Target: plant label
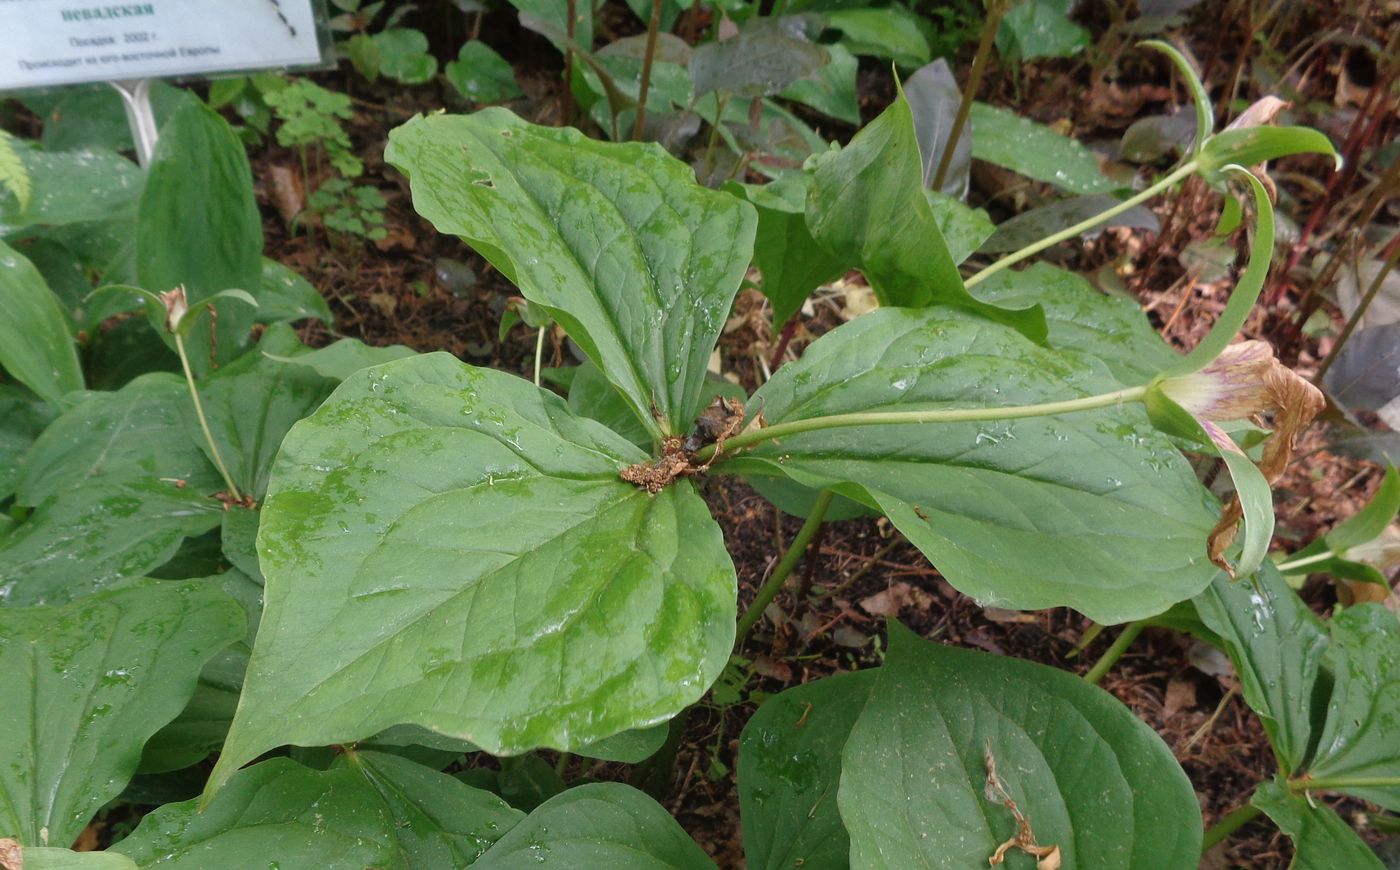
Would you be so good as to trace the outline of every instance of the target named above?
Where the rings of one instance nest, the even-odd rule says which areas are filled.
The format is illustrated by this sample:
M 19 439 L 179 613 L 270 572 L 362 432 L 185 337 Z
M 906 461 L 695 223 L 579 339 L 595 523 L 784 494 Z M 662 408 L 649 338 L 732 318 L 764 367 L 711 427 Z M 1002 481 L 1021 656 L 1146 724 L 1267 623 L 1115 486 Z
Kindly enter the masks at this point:
M 93 0 L 0 0 L 0 90 L 18 90 L 80 83 L 197 75 L 280 67 L 319 65 L 324 60 L 314 0 L 152 0 L 148 2 L 120 2 Z

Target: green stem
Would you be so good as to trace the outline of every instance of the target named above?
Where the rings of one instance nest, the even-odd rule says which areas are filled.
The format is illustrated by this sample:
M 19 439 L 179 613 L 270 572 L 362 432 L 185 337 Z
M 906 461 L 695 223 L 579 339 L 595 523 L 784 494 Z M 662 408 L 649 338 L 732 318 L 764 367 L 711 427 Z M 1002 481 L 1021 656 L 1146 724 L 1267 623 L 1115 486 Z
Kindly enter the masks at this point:
M 1262 812 L 1252 804 L 1245 804 L 1230 812 L 1207 830 L 1202 839 L 1202 855 L 1229 837 L 1240 828 L 1259 816 Z
M 182 337 L 177 330 L 174 334 L 175 343 L 192 399 L 195 412 L 202 431 L 210 449 L 211 456 L 227 487 L 228 494 L 236 501 L 243 501 L 242 496 L 231 476 L 220 454 L 206 419 L 189 362 Z
M 1311 556 L 1283 562 L 1279 563 L 1276 567 L 1280 573 L 1290 573 L 1300 568 L 1327 560 L 1336 557 L 1338 554 L 1330 550 L 1325 551 Z
M 535 350 L 534 367 L 534 382 L 535 386 L 539 387 L 541 383 L 542 357 L 545 336 L 547 327 L 541 326 L 538 332 L 537 345 Z
M 736 630 L 736 648 L 741 645 L 747 634 L 757 622 L 798 563 L 814 537 L 833 498 L 832 490 L 821 490 L 804 523 L 771 575 L 761 588 L 739 621 Z
M 1295 779 L 1288 782 L 1290 791 L 1297 794 L 1313 791 L 1340 791 L 1352 789 L 1391 788 L 1400 787 L 1400 776 L 1386 777 L 1326 777 Z
M 1193 159 L 1143 191 L 1092 217 L 1012 253 L 993 263 L 964 281 L 967 287 L 972 287 L 994 274 L 1067 239 L 1073 238 L 1144 202 L 1195 172 L 1199 164 Z
M 1137 621 L 1128 624 L 1099 659 L 1083 677 L 1084 681 L 1093 685 L 1097 685 L 1107 673 L 1111 669 L 1147 626 L 1146 621 Z
M 723 442 L 726 452 L 742 449 L 756 444 L 806 432 L 854 426 L 990 421 L 1054 415 L 1117 405 L 1141 400 L 1148 390 L 1145 385 L 1076 399 L 1019 406 L 883 412 L 863 412 L 816 417 L 777 424 L 741 433 Z M 695 453 L 694 460 L 699 463 L 708 462 L 714 454 L 717 444 L 703 447 Z
M 941 191 L 958 141 L 964 128 L 988 61 L 999 26 L 1009 4 L 1005 0 L 992 0 L 988 5 L 988 17 L 984 23 L 982 35 L 956 115 L 930 187 L 935 191 Z

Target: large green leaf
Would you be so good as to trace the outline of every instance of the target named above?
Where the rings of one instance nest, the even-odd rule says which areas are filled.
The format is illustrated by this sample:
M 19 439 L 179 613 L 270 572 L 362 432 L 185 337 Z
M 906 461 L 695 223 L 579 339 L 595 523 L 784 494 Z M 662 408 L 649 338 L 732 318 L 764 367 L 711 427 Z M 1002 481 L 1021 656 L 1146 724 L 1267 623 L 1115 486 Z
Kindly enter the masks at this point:
M 850 841 L 837 809 L 836 792 L 841 773 L 841 752 L 878 676 L 875 670 L 836 675 L 789 689 L 763 703 L 746 726 L 740 738 L 738 776 L 745 856 L 752 870 L 785 870 L 796 866 L 809 870 L 843 870 L 850 866 Z
M 0 366 L 46 401 L 59 404 L 66 393 L 84 388 L 84 381 L 75 346 L 58 300 L 30 261 L 0 241 Z
M 53 408 L 22 389 L 8 384 L 0 384 L 0 501 L 13 494 L 18 484 L 21 471 L 20 461 L 56 414 Z
M 17 504 L 34 508 L 28 517 L 0 541 L 0 600 L 12 606 L 64 602 L 127 577 L 142 576 L 171 559 L 185 537 L 201 534 L 219 525 L 223 505 L 209 496 L 223 488 L 218 475 L 186 432 L 183 417 L 190 398 L 181 379 L 168 374 L 144 375 L 116 393 L 95 393 L 60 417 L 42 434 L 26 457 L 16 496 Z
M 1014 816 L 988 784 L 993 764 L 1002 787 L 1028 821 L 1038 844 L 1058 847 L 1064 868 L 1195 868 L 1201 844 L 1201 815 L 1190 783 L 1161 739 L 1112 696 L 1063 671 L 1019 660 L 925 642 L 897 624 L 890 625 L 890 652 L 844 749 L 838 803 L 851 840 L 852 867 L 984 867 L 998 846 L 1017 834 Z
M 618 386 L 652 434 L 687 432 L 698 412 L 707 362 L 751 255 L 756 219 L 751 208 L 730 195 L 696 186 L 692 171 L 655 145 L 598 143 L 573 130 L 532 126 L 504 109 L 489 109 L 472 115 L 419 117 L 392 132 L 386 158 L 410 176 L 415 207 L 441 231 L 460 235 L 520 288 L 525 297 L 544 306 Z
M 273 323 L 314 318 L 332 326 L 334 319 L 325 300 L 310 282 L 290 268 L 272 259 L 264 258 L 262 262 L 261 282 L 255 293 L 258 303 L 255 319 L 260 323 Z
M 1400 809 L 1400 698 L 1400 623 L 1392 612 L 1377 604 L 1362 604 L 1339 613 L 1329 622 L 1334 683 L 1316 754 L 1309 767 L 1308 776 L 1319 781 L 1330 781 L 1327 789 L 1344 791 L 1394 811 Z
M 436 772 L 366 753 L 359 764 L 338 765 L 327 771 L 314 771 L 287 759 L 272 759 L 239 773 L 202 813 L 195 800 L 165 805 L 145 817 L 135 831 L 111 850 L 131 856 L 142 868 L 156 866 L 173 870 L 231 870 L 274 866 L 284 870 L 321 870 L 325 868 L 432 868 L 465 866 L 500 834 L 499 828 L 510 826 L 518 816 L 496 798 Z
M 273 460 L 290 426 L 315 409 L 334 387 L 334 381 L 321 376 L 312 367 L 283 363 L 266 355 L 283 356 L 303 348 L 289 331 L 270 329 L 256 348 L 198 383 L 206 419 L 220 454 L 239 490 L 260 500 L 265 491 Z M 191 441 L 208 451 L 192 403 L 186 403 L 186 430 Z
M 238 766 L 278 744 L 321 745 L 366 737 L 397 723 L 413 723 L 505 755 L 543 746 L 567 749 L 668 718 L 698 698 L 721 671 L 733 641 L 736 579 L 716 526 L 690 484 L 680 483 L 652 496 L 618 479 L 622 469 L 645 458 L 640 450 L 595 422 L 574 416 L 558 397 L 505 373 L 468 367 L 443 353 L 388 363 L 353 374 L 313 415 L 295 426 L 284 442 L 262 514 L 259 548 L 266 585 L 266 607 L 239 713 L 210 785 L 211 794 Z
M 686 834 L 666 810 L 642 792 L 620 783 L 595 783 L 572 788 L 543 803 L 501 838 L 475 865 L 486 870 L 506 870 L 542 867 L 572 868 L 609 868 L 615 870 L 707 870 L 714 866 L 702 849 Z
M 1068 605 L 1103 623 L 1150 617 L 1207 586 L 1215 570 L 1206 557 L 1206 538 L 1216 514 L 1186 461 L 1133 404 L 1052 416 L 984 422 L 846 426 L 796 434 L 756 446 L 718 466 L 738 472 L 787 477 L 811 487 L 828 487 L 884 512 L 958 589 L 987 605 L 1026 609 Z M 838 414 L 956 408 L 992 408 L 1072 399 L 1116 390 L 1119 385 L 1091 357 L 1042 349 L 1009 328 L 947 308 L 919 310 L 879 309 L 842 326 L 812 344 L 801 359 L 782 368 L 749 400 L 749 414 L 761 411 L 770 425 Z
M 18 234 L 27 228 L 37 226 L 60 226 L 93 222 L 106 222 L 127 213 L 142 189 L 142 173 L 135 164 L 114 152 L 101 150 L 49 151 L 31 147 L 19 147 L 17 151 L 34 187 L 26 208 L 21 211 L 17 201 L 9 196 L 0 200 L 0 236 Z
M 888 109 L 859 132 L 841 152 L 825 156 L 816 167 L 807 203 L 807 225 L 812 236 L 837 262 L 857 264 L 883 305 L 918 307 L 938 303 L 962 306 L 1010 323 L 1033 338 L 1044 338 L 1044 318 L 1038 310 L 1007 311 L 981 302 L 968 293 L 924 192 L 924 171 L 910 107 L 902 92 Z
M 969 116 L 976 132 L 973 144 L 973 157 L 1001 166 L 1073 193 L 1086 194 L 1110 191 L 1117 186 L 1102 174 L 1093 156 L 1078 142 L 1006 110 L 975 102 L 972 106 Z
M 1232 581 L 1221 572 L 1209 588 L 1195 599 L 1196 610 L 1207 627 L 1219 635 L 1239 677 L 1245 702 L 1260 715 L 1283 775 L 1288 776 L 1303 766 L 1310 749 L 1315 714 L 1324 700 L 1316 696 L 1327 688 L 1318 684 L 1318 668 L 1329 643 L 1321 623 L 1268 562 L 1250 580 Z
M 101 805 L 118 795 L 137 767 L 144 741 L 179 712 L 192 692 L 199 669 L 215 652 L 243 635 L 243 611 L 226 596 L 206 584 L 147 582 L 98 593 L 62 608 L 0 609 L 0 692 L 6 699 L 0 718 L 0 832 L 30 845 L 70 845 Z
M 77 852 L 55 847 L 24 847 L 23 852 L 23 867 L 27 870 L 137 870 L 136 865 L 125 856 L 108 852 Z
M 136 232 L 138 285 L 156 293 L 184 285 L 191 306 L 229 288 L 256 292 L 262 283 L 262 225 L 252 188 L 252 177 L 243 145 L 222 118 L 198 99 L 184 102 L 162 127 L 140 204 Z M 196 328 L 187 341 L 192 366 L 198 374 L 211 370 L 211 360 L 220 363 L 232 360 L 243 351 L 256 309 L 233 302 L 219 304 L 212 347 L 209 327 Z
M 1382 870 L 1383 864 L 1354 830 L 1330 808 L 1290 793 L 1277 783 L 1269 782 L 1260 786 L 1250 802 L 1264 811 L 1295 844 L 1295 857 L 1289 866 L 1292 870 Z
M 849 267 L 850 262 L 830 253 L 813 239 L 806 222 L 806 202 L 812 180 L 811 173 L 791 173 L 783 178 L 761 186 L 731 183 L 725 188 L 744 197 L 756 208 L 758 218 L 753 261 L 763 277 L 760 288 L 773 304 L 772 326 L 778 330 L 796 313 L 814 289 L 838 277 Z
M 829 61 L 815 73 L 794 82 L 783 90 L 781 96 L 785 99 L 800 103 L 832 117 L 852 125 L 859 125 L 861 119 L 857 94 L 858 59 L 842 44 L 824 45 Z
M 1181 356 L 1162 340 L 1139 306 L 1130 299 L 1107 296 L 1076 274 L 1045 263 L 1037 263 L 1022 271 L 1002 270 L 977 286 L 977 295 L 988 302 L 1010 307 L 1040 304 L 1045 312 L 1048 326 L 1048 343 L 1053 348 L 1093 355 L 1101 359 L 1116 379 L 1125 384 L 1143 384 L 1181 361 Z

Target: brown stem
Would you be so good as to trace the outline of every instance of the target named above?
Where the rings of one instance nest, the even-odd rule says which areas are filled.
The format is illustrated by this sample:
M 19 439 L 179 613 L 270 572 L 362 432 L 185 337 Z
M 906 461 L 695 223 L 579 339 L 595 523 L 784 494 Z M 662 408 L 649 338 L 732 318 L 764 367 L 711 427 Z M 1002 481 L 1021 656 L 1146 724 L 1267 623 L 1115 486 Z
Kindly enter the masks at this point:
M 650 20 L 648 26 L 647 39 L 640 82 L 638 104 L 631 138 L 635 141 L 640 140 L 643 129 L 651 75 L 663 4 L 663 0 L 653 0 Z
M 564 88 L 561 97 L 561 114 L 564 125 L 569 127 L 573 122 L 575 107 L 572 90 L 574 63 L 574 45 L 576 37 L 577 0 L 567 0 L 567 15 L 566 26 L 567 42 L 565 48 Z
M 1007 0 L 991 0 L 988 4 L 988 15 L 965 89 L 962 96 L 957 113 L 930 187 L 936 191 L 941 191 L 957 143 L 964 127 L 988 62 L 997 32 L 1008 5 Z
M 1390 243 L 1388 254 L 1383 265 L 1361 299 L 1356 309 L 1349 318 L 1329 352 L 1319 367 L 1313 382 L 1320 384 L 1326 374 L 1337 358 L 1341 350 L 1357 327 L 1381 288 L 1385 280 L 1400 260 L 1400 235 Z

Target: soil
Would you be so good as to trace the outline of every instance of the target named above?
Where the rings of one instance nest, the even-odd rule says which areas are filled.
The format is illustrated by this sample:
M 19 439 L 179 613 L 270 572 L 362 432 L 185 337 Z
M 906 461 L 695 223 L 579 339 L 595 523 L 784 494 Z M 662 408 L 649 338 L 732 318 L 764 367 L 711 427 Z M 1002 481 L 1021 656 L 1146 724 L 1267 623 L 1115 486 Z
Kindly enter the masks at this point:
M 724 868 L 744 866 L 734 775 L 738 735 L 761 697 L 839 671 L 879 665 L 885 619 L 895 617 L 927 638 L 1083 673 L 1101 655 L 1118 630 L 1111 627 L 1081 649 L 1093 626 L 1069 609 L 1019 613 L 985 610 L 951 588 L 918 552 L 881 520 L 827 522 L 798 574 L 742 647 L 754 673 L 737 704 L 701 704 L 687 728 L 665 801 L 683 825 Z M 353 134 L 373 182 L 388 196 L 387 239 L 375 244 L 311 234 L 290 235 L 278 211 L 273 169 L 297 167 L 297 155 L 271 145 L 251 152 L 266 220 L 267 253 L 305 275 L 327 297 L 337 321 L 333 332 L 315 324 L 302 326 L 304 340 L 320 345 L 344 334 L 375 344 L 403 344 L 422 351 L 445 350 L 468 362 L 525 374 L 533 359 L 536 333 L 521 324 L 498 339 L 497 327 L 513 288 L 459 240 L 441 235 L 413 212 L 403 179 L 382 163 L 383 133 L 415 113 L 439 108 L 438 89 L 372 85 L 343 70 L 321 76 L 327 86 L 356 93 Z M 1149 628 L 1101 683 L 1164 737 L 1197 789 L 1207 826 L 1243 802 L 1275 769 L 1260 722 L 1243 702 L 1229 669 L 1184 634 Z M 1113 230 L 1072 251 L 1055 252 L 1068 268 L 1098 278 L 1117 275 L 1115 289 L 1135 295 L 1170 341 L 1185 348 L 1200 339 L 1220 309 L 1231 283 L 1193 280 L 1177 259 L 1186 242 L 1210 234 L 1217 216 L 1198 185 L 1154 203 L 1163 231 Z M 1117 139 L 1133 119 L 1186 99 L 1165 64 L 1130 51 L 1115 69 L 1094 68 L 1084 57 L 991 70 L 981 95 L 1092 142 Z M 1277 488 L 1281 548 L 1293 549 L 1357 510 L 1380 480 L 1376 466 L 1328 453 L 1321 425 L 1303 437 L 1297 459 Z M 739 481 L 710 477 L 701 487 L 723 530 L 739 574 L 741 610 L 800 526 Z M 557 123 L 559 57 L 536 37 L 522 34 L 510 18 L 493 12 L 481 22 L 486 38 L 514 63 L 528 96 L 513 108 L 531 119 Z M 1184 33 L 1218 95 L 1234 81 L 1236 50 L 1249 44 L 1250 26 L 1233 0 L 1209 0 L 1192 8 Z M 753 390 L 778 346 L 761 295 L 744 292 L 722 343 L 724 369 Z M 1304 292 L 1289 272 L 1278 276 L 1246 332 L 1276 342 L 1306 376 L 1328 348 L 1291 328 Z M 1270 824 L 1250 823 L 1205 861 L 1210 867 L 1286 867 L 1292 849 Z M 1287 206 L 1301 224 L 1321 201 L 1328 168 L 1320 161 L 1299 158 L 1275 168 L 1318 183 L 1290 185 Z M 1011 189 L 1000 173 L 979 170 L 978 189 L 998 221 L 1045 194 L 1034 187 Z M 841 298 L 829 297 L 802 315 L 782 354 L 790 360 L 813 337 L 840 323 Z M 1342 70 L 1340 49 L 1321 52 L 1306 96 L 1333 106 Z M 859 86 L 868 121 L 893 93 L 887 65 L 863 63 Z M 1330 582 L 1315 577 L 1304 596 L 1324 613 L 1336 598 Z M 1273 35 L 1279 46 L 1317 24 L 1317 6 Z M 573 363 L 567 342 L 554 333 L 546 350 L 546 365 Z M 1242 100 L 1259 96 L 1246 73 L 1238 90 Z M 1096 3 L 1082 23 L 1102 33 Z M 623 778 L 627 771 L 606 766 L 590 774 Z M 1346 818 L 1365 807 L 1346 801 L 1337 807 Z M 848 136 L 853 130 L 825 122 L 826 133 Z M 962 81 L 970 54 L 954 65 Z M 1304 113 L 1299 123 L 1333 123 Z M 631 25 L 619 14 L 612 32 Z

